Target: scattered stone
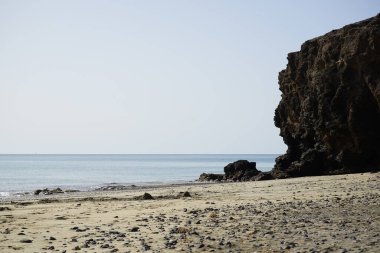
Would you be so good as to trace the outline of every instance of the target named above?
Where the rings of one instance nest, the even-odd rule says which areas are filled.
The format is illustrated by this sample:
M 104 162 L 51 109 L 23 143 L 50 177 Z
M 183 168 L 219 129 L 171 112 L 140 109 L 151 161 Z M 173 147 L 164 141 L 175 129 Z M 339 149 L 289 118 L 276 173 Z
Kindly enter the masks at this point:
M 143 200 L 153 200 L 154 199 L 152 195 L 148 193 L 144 193 L 144 195 L 142 197 Z
M 130 229 L 130 232 L 138 232 L 139 231 L 139 227 L 134 227 Z
M 87 245 L 95 245 L 98 243 L 93 239 L 92 238 L 85 241 L 86 246 Z
M 147 251 L 151 249 L 151 248 L 148 244 L 144 243 L 142 243 L 142 247 L 143 251 Z
M 170 239 L 166 242 L 165 247 L 167 248 L 174 249 L 177 243 L 177 240 L 173 239 Z
M 20 242 L 23 243 L 32 243 L 33 241 L 29 239 L 21 239 Z
M 183 234 L 189 232 L 189 229 L 185 227 L 176 227 L 172 229 L 171 232 L 172 233 L 178 233 Z
M 60 194 L 64 193 L 62 189 L 60 188 L 58 188 L 50 190 L 47 188 L 46 188 L 42 190 L 40 189 L 39 189 L 35 191 L 34 190 L 34 195 L 39 195 L 41 193 L 45 195 Z
M 104 244 L 99 247 L 101 248 L 109 248 L 111 246 L 108 244 Z

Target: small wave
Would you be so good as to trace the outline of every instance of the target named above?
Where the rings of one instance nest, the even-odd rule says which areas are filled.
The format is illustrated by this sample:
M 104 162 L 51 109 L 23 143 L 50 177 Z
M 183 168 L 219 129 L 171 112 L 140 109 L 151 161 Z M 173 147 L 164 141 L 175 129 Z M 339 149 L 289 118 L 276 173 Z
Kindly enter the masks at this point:
M 10 196 L 10 192 L 0 192 L 0 197 L 6 197 Z

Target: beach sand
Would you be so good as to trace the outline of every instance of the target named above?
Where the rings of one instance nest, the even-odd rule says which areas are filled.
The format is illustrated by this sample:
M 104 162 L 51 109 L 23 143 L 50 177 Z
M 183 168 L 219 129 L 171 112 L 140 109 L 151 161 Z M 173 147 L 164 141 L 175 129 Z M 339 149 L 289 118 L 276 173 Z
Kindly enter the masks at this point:
M 348 175 L 309 177 L 281 180 L 235 183 L 195 184 L 176 186 L 166 186 L 122 191 L 88 192 L 43 196 L 32 196 L 19 199 L 2 199 L 0 203 L 0 252 L 169 252 L 380 252 L 380 172 Z M 146 191 L 156 199 L 150 200 L 138 200 Z M 183 197 L 184 192 L 189 192 L 192 197 Z

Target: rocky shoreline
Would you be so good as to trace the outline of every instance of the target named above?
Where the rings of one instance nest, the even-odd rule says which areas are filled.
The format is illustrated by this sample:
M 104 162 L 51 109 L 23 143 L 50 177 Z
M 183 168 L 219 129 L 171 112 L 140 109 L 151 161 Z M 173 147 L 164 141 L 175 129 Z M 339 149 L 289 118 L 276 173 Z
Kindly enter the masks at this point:
M 137 186 L 109 185 L 90 192 L 67 191 L 60 188 L 36 190 L 33 194 L 19 198 L 0 198 L 0 252 L 104 252 L 334 252 L 380 252 L 380 91 L 380 14 L 373 18 L 349 25 L 304 43 L 299 52 L 288 54 L 288 67 L 279 73 L 279 81 L 282 98 L 276 111 L 274 121 L 288 147 L 287 153 L 277 158 L 275 168 L 268 173 L 257 170 L 255 162 L 241 160 L 228 164 L 224 169 L 224 174 L 201 174 L 199 182 L 179 185 Z M 206 181 L 227 183 L 201 183 Z
M 282 94 L 280 103 L 276 109 L 274 118 L 275 126 L 280 129 L 280 134 L 288 148 L 286 154 L 279 156 L 273 169 L 269 172 L 264 173 L 257 170 L 254 162 L 242 161 L 237 161 L 228 165 L 224 169 L 225 174 L 201 174 L 199 181 L 253 181 L 308 176 L 331 175 L 351 173 L 374 172 L 380 171 L 380 63 L 380 13 L 374 17 L 349 25 L 303 43 L 299 52 L 288 53 L 288 66 L 279 73 L 279 87 Z
M 113 252 L 308 252 L 378 252 L 380 243 L 380 209 L 379 205 L 380 195 L 380 173 L 366 173 L 334 176 L 308 177 L 277 180 L 216 184 L 212 183 L 114 191 L 78 192 L 79 193 L 34 196 L 28 200 L 16 200 L 0 203 L 0 252 Z
M 141 184 L 143 185 L 135 184 L 128 185 L 118 184 L 111 184 L 102 186 L 89 190 L 80 190 L 68 188 L 69 189 L 61 188 L 50 188 L 38 189 L 34 191 L 28 192 L 24 192 L 16 193 L 5 196 L 0 197 L 0 204 L 7 204 L 15 202 L 28 202 L 32 201 L 32 202 L 41 200 L 45 201 L 47 199 L 53 199 L 53 201 L 65 201 L 66 199 L 87 198 L 91 198 L 95 196 L 101 196 L 114 193 L 126 192 L 143 191 L 150 191 L 158 189 L 165 189 L 175 187 L 189 186 L 206 185 L 213 184 L 216 182 L 202 182 L 197 180 L 181 183 L 173 183 L 151 184 Z M 229 183 L 225 181 L 224 183 Z
M 203 182 L 237 182 L 252 181 L 256 181 L 269 180 L 274 179 L 270 172 L 264 172 L 257 170 L 255 162 L 251 162 L 246 160 L 239 160 L 234 162 L 233 162 L 224 167 L 224 174 L 202 173 L 199 177 L 198 181 Z

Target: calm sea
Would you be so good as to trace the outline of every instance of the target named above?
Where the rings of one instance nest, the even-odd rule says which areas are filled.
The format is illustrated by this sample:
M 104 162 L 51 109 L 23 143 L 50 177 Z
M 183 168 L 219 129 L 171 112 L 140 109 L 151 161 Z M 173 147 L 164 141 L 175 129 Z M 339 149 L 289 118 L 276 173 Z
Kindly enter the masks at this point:
M 196 180 L 202 172 L 215 173 L 223 173 L 224 166 L 231 162 L 241 159 L 256 161 L 258 170 L 268 171 L 273 167 L 275 158 L 279 155 L 271 155 L 267 154 L 263 155 L 242 154 L 227 155 L 225 154 L 217 155 L 118 155 L 0 155 L 0 196 L 7 196 L 19 192 L 29 192 L 41 188 L 45 188 L 60 187 L 64 189 L 69 189 L 90 190 L 97 187 L 115 183 L 122 184 L 134 184 L 138 185 L 147 184 L 157 184 L 187 182 Z

